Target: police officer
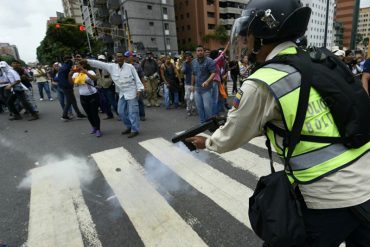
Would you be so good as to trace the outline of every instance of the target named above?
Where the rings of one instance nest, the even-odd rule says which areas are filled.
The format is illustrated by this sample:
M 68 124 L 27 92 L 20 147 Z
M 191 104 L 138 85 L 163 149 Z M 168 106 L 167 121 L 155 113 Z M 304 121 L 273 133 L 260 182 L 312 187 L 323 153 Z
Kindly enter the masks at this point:
M 303 216 L 307 234 L 306 246 L 338 246 L 345 241 L 348 246 L 369 246 L 370 242 L 369 214 L 370 210 L 370 142 L 357 149 L 347 149 L 343 144 L 333 144 L 309 142 L 299 142 L 290 161 L 295 177 L 305 183 L 297 185 L 303 197 Z M 291 130 L 294 122 L 298 102 L 301 79 L 300 73 L 291 66 L 272 63 L 257 69 L 242 86 L 236 95 L 233 108 L 229 113 L 226 124 L 214 132 L 212 136 L 208 138 L 197 136 L 186 139 L 200 149 L 206 149 L 221 153 L 233 150 L 246 143 L 253 138 L 266 133 L 278 154 L 283 157 L 284 142 L 282 138 L 276 130 L 280 128 L 284 131 Z M 235 21 L 231 37 L 231 57 L 241 57 L 241 51 L 248 55 L 249 61 L 255 64 L 262 64 L 276 56 L 293 54 L 297 54 L 295 40 L 303 35 L 307 28 L 311 12 L 310 7 L 303 7 L 300 0 L 251 0 L 243 12 L 241 17 Z M 311 89 L 309 100 L 311 107 L 307 112 L 302 133 L 306 135 L 332 136 L 339 137 L 338 130 L 332 119 L 330 111 L 327 107 L 320 106 L 321 98 L 316 91 Z

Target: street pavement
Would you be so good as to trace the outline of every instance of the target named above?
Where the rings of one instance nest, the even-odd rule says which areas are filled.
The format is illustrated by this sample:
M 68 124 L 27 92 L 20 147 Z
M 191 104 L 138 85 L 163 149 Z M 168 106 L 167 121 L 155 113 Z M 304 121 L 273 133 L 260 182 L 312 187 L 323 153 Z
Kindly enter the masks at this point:
M 146 109 L 147 121 L 141 123 L 141 134 L 135 138 L 129 139 L 120 133 L 124 128 L 123 124 L 115 119 L 102 120 L 103 137 L 99 138 L 89 134 L 90 128 L 87 120 L 74 120 L 66 123 L 60 120 L 61 110 L 57 101 L 51 102 L 44 101 L 38 102 L 40 113 L 40 120 L 29 122 L 25 119 L 20 121 L 7 121 L 7 114 L 0 114 L 0 182 L 1 203 L 0 208 L 0 240 L 6 241 L 9 246 L 49 247 L 54 246 L 111 246 L 262 246 L 261 242 L 251 229 L 248 217 L 248 201 L 259 177 L 269 173 L 269 163 L 263 137 L 255 138 L 248 144 L 234 151 L 220 155 L 206 151 L 190 152 L 181 144 L 172 144 L 170 140 L 178 132 L 189 128 L 198 123 L 197 116 L 187 117 L 184 108 L 165 110 L 164 107 Z M 275 154 L 278 169 L 282 168 Z

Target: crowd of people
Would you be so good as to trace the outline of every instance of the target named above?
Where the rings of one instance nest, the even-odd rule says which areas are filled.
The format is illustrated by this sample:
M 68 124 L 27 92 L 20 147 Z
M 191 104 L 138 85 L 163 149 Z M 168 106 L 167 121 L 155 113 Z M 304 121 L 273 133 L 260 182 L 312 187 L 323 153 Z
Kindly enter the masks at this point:
M 30 114 L 29 121 L 39 119 L 39 114 L 33 90 L 32 82 L 36 84 L 39 91 L 39 101 L 49 100 L 53 101 L 52 92 L 56 93 L 61 109 L 61 119 L 68 122 L 74 118 L 82 119 L 87 118 L 92 128 L 91 133 L 98 137 L 102 136 L 99 112 L 106 114 L 104 120 L 117 118 L 123 122 L 126 128 L 121 134 L 128 134 L 129 139 L 136 136 L 140 133 L 140 121 L 145 121 L 145 107 L 159 107 L 163 105 L 167 110 L 184 107 L 188 116 L 198 115 L 201 124 L 212 116 L 225 115 L 229 107 L 227 99 L 229 97 L 227 87 L 232 87 L 232 93 L 236 94 L 238 89 L 251 73 L 252 66 L 249 65 L 248 56 L 241 57 L 239 61 L 229 61 L 227 55 L 228 43 L 225 48 L 211 51 L 199 45 L 195 51 L 195 59 L 191 51 L 183 52 L 180 56 L 172 57 L 168 55 L 161 55 L 156 58 L 152 52 L 147 52 L 144 58 L 140 57 L 134 52 L 117 53 L 109 62 L 105 55 L 98 55 L 97 59 L 85 58 L 78 54 L 74 56 L 65 56 L 62 63 L 56 62 L 50 66 L 23 67 L 19 61 L 15 60 L 9 66 L 5 61 L 0 61 L 0 112 L 9 111 L 10 116 L 9 120 L 19 120 L 23 118 L 20 112 L 24 109 L 24 115 Z M 364 85 L 368 93 L 368 83 L 370 71 L 370 61 L 365 62 L 364 55 L 360 52 L 354 53 L 334 47 L 332 52 L 342 59 L 353 73 L 357 76 L 362 76 Z M 80 102 L 85 114 L 80 111 L 75 95 L 74 87 L 78 87 Z

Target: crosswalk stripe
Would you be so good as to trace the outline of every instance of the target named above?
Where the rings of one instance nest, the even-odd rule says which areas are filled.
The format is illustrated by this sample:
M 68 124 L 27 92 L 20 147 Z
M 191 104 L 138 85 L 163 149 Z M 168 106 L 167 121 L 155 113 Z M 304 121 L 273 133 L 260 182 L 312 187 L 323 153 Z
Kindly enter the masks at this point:
M 127 214 L 142 240 L 146 246 L 203 246 L 207 246 L 192 228 L 187 224 L 155 189 L 147 180 L 143 173 L 142 167 L 137 162 L 128 151 L 122 148 L 117 148 L 97 153 L 92 155 L 102 173 L 118 199 L 122 207 Z
M 248 212 L 248 198 L 253 194 L 252 190 L 229 177 L 201 161 L 195 158 L 162 138 L 157 138 L 138 143 L 142 146 L 179 176 L 196 189 L 212 200 L 221 207 L 228 212 L 235 218 L 245 225 L 250 228 L 249 216 L 245 213 Z
M 89 247 L 101 247 L 101 243 L 97 237 L 95 226 L 92 221 L 91 216 L 83 199 L 78 178 L 72 171 L 69 172 L 68 183 L 59 182 L 54 166 L 45 166 L 31 170 L 32 178 L 30 209 L 29 231 L 27 247 L 36 247 L 64 246 L 67 244 L 71 246 L 84 247 L 83 238 L 87 239 Z
M 258 177 L 265 176 L 271 173 L 270 164 L 269 159 L 263 158 L 256 154 L 242 148 L 237 149 L 226 153 L 219 154 L 214 152 L 211 152 L 215 154 L 231 164 L 234 167 L 247 171 L 251 173 L 258 178 Z M 253 143 L 260 143 L 264 142 L 263 138 L 259 137 L 252 139 Z M 283 170 L 283 166 L 274 164 L 274 168 L 278 171 Z M 201 135 L 209 138 L 209 135 L 203 134 Z

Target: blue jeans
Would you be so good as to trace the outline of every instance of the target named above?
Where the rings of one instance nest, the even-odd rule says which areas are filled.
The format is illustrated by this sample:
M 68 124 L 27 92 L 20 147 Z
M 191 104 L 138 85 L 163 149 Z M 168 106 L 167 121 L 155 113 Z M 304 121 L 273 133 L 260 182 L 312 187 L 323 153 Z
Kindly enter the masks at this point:
M 49 82 L 47 81 L 43 82 L 39 82 L 37 83 L 39 91 L 40 97 L 40 98 L 44 98 L 43 89 L 45 89 L 45 91 L 48 97 L 48 99 L 52 98 L 51 95 L 50 91 Z
M 166 109 L 169 109 L 170 107 L 170 91 L 168 86 L 166 85 L 164 85 L 164 97 Z M 177 91 L 178 92 L 173 92 L 174 97 L 173 102 L 174 100 L 173 104 L 174 102 L 175 107 L 178 107 L 179 101 L 179 92 Z
M 113 117 L 112 109 L 111 108 L 113 107 L 114 112 L 118 113 L 117 112 L 117 102 L 115 99 L 115 95 L 114 91 L 110 88 L 103 88 L 102 87 L 101 92 L 103 96 L 106 100 L 107 108 L 107 113 L 106 111 L 107 116 L 112 117 Z
M 64 93 L 63 89 L 62 89 L 58 87 L 57 88 L 57 94 L 58 100 L 62 108 L 63 111 L 65 104 L 66 100 L 65 96 L 66 97 Z M 69 114 L 72 114 L 72 107 L 70 107 L 68 111 Z
M 194 97 L 199 116 L 201 124 L 202 123 L 203 123 L 212 116 L 213 99 L 212 98 L 212 90 L 202 91 L 195 90 L 194 95 Z
M 218 82 L 214 81 L 212 87 L 212 99 L 213 103 L 212 106 L 212 114 L 213 116 L 217 116 L 219 113 L 219 102 L 218 104 L 219 98 L 219 93 Z
M 139 122 L 140 124 L 139 117 L 139 107 L 138 100 L 137 98 L 129 100 L 126 100 L 123 95 L 119 100 L 118 103 L 118 112 L 121 119 L 125 125 L 128 129 L 131 129 L 131 132 L 139 132 Z
M 145 117 L 145 108 L 142 94 L 141 94 L 138 100 L 139 108 L 139 116 L 141 117 Z

